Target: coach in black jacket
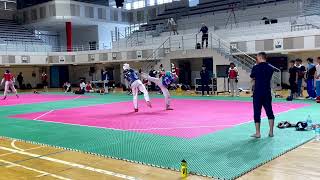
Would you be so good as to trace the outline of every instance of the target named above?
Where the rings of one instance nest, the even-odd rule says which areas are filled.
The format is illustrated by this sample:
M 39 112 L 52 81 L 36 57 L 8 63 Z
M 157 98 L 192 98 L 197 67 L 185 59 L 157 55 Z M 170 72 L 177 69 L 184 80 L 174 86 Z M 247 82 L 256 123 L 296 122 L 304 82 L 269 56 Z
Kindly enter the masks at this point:
M 202 69 L 200 73 L 201 78 L 202 92 L 202 96 L 204 96 L 204 92 L 205 90 L 207 91 L 207 95 L 209 95 L 209 85 L 210 77 L 209 73 L 206 69 L 206 66 L 204 65 L 203 64 Z

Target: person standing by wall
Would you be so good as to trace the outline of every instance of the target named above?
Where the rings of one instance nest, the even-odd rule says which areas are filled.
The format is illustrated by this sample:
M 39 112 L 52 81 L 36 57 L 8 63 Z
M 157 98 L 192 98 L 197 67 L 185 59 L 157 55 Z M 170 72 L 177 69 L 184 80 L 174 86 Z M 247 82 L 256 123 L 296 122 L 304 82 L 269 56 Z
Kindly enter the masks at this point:
M 320 57 L 317 58 L 316 73 L 316 91 L 317 97 L 320 97 Z
M 204 91 L 207 91 L 207 96 L 209 96 L 209 84 L 210 76 L 208 71 L 207 70 L 205 65 L 203 65 L 202 68 L 201 72 L 200 70 L 201 82 L 202 96 L 204 96 Z
M 48 77 L 46 73 L 45 72 L 44 70 L 41 75 L 42 84 L 43 86 L 44 92 L 48 92 Z
M 170 34 L 170 36 L 172 31 L 173 33 L 173 35 L 178 35 L 179 34 L 177 30 L 177 25 L 176 21 L 172 18 L 169 18 L 168 21 L 168 25 L 171 30 Z
M 314 81 L 315 83 L 315 78 L 316 68 L 314 64 L 313 65 L 313 60 L 312 58 L 308 58 L 307 60 L 308 64 L 307 68 L 306 75 L 307 88 L 308 96 L 307 98 L 312 100 L 316 98 L 315 86 Z
M 238 78 L 239 76 L 238 70 L 234 63 L 230 63 L 230 67 L 228 71 L 228 76 L 230 85 L 231 95 L 233 98 L 234 96 L 235 91 L 236 91 L 236 95 L 239 96 L 238 82 Z
M 149 76 L 153 78 L 155 78 L 157 74 L 157 71 L 153 69 L 155 68 L 152 66 L 150 71 L 149 72 Z M 150 89 L 151 91 L 155 91 L 156 89 L 156 84 L 153 82 L 151 82 L 151 86 Z
M 292 98 L 296 98 L 297 94 L 297 69 L 295 65 L 295 61 L 293 59 L 291 62 L 290 60 L 289 76 L 290 92 L 290 97 Z
M 208 48 L 208 27 L 203 23 L 202 22 L 202 26 L 199 32 L 199 33 L 202 32 L 202 48 L 204 48 L 204 41 L 206 41 L 206 48 Z
M 103 83 L 104 93 L 107 94 L 109 93 L 109 89 L 108 85 L 109 87 L 108 82 L 109 84 L 108 72 L 105 68 L 103 71 L 102 69 L 102 79 Z
M 305 66 L 302 65 L 302 60 L 300 59 L 296 59 L 296 63 L 297 77 L 297 94 L 299 98 L 300 96 L 300 99 L 303 95 L 303 89 L 302 87 L 303 81 L 305 77 L 305 73 L 306 69 Z
M 22 88 L 23 84 L 23 79 L 24 79 L 21 71 L 17 77 L 17 79 L 19 86 L 19 88 L 22 89 L 23 87 Z
M 274 119 L 275 119 L 272 107 L 272 99 L 271 82 L 274 71 L 273 67 L 268 63 L 266 61 L 267 57 L 266 53 L 262 52 L 260 52 L 257 56 L 257 60 L 256 58 L 257 63 L 253 68 L 250 77 L 254 80 L 255 84 L 254 89 L 253 96 L 254 118 L 256 133 L 250 137 L 259 138 L 261 137 L 260 127 L 261 123 L 261 112 L 263 106 L 269 120 L 269 126 L 270 128 L 269 133 L 269 137 L 273 137 L 274 135 L 273 131 L 274 127 Z

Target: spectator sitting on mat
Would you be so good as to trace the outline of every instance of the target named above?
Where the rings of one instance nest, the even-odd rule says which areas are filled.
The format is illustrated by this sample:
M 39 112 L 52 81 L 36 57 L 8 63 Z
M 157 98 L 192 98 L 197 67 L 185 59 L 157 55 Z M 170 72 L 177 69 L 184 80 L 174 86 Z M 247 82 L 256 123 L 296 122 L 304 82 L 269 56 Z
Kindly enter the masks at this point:
M 75 91 L 75 94 L 84 94 L 85 93 L 86 85 L 83 79 L 82 81 L 81 79 L 80 83 L 79 87 L 80 85 L 79 90 Z
M 94 92 L 93 88 L 90 82 L 87 82 L 86 87 L 85 88 L 87 93 L 91 93 Z
M 71 92 L 71 83 L 67 81 L 66 81 L 63 86 L 65 93 L 70 92 Z

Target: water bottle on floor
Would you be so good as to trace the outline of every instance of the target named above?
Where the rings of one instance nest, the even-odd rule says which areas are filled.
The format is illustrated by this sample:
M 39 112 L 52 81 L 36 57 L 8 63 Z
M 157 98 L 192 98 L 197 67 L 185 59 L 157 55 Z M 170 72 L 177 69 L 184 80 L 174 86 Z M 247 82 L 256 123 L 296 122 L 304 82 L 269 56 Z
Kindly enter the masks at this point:
M 318 125 L 315 129 L 315 140 L 318 142 L 320 142 L 320 128 Z
M 306 130 L 307 129 L 308 130 L 312 130 L 312 122 L 313 124 L 312 119 L 310 115 L 309 114 L 306 120 L 307 126 Z

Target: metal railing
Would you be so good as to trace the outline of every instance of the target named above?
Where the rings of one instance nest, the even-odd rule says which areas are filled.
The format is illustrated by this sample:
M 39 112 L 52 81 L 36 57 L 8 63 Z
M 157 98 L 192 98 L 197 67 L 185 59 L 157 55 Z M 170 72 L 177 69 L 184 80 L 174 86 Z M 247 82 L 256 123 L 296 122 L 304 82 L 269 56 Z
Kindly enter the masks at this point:
M 105 50 L 109 50 L 112 48 L 111 45 L 106 44 L 102 43 L 101 45 L 97 44 L 76 45 L 73 45 L 71 49 L 68 49 L 67 46 L 55 46 L 47 45 L 43 43 L 38 43 L 32 42 L 28 43 L 18 42 L 0 42 L 0 51 L 5 52 L 75 52 L 86 51 Z
M 163 41 L 163 42 L 158 48 L 154 49 L 150 55 L 144 60 L 148 62 L 147 63 L 144 67 L 143 66 L 144 70 L 150 70 L 151 66 L 155 66 L 161 59 L 161 58 L 165 57 L 165 54 L 170 53 L 171 41 L 171 37 L 168 37 L 167 39 Z
M 241 67 L 248 72 L 250 72 L 255 64 L 256 64 L 256 60 L 252 57 L 246 53 L 242 51 L 236 47 L 231 47 L 230 44 L 219 37 L 211 34 L 211 42 L 216 41 L 218 45 L 217 47 L 214 47 L 219 53 L 224 55 L 239 66 Z M 271 65 L 274 69 L 274 73 L 272 79 L 272 87 L 274 90 L 279 89 L 281 89 L 282 79 L 282 73 L 280 69 L 272 65 Z
M 316 29 L 320 29 L 320 27 L 317 26 L 312 24 L 294 24 L 296 25 L 291 25 L 291 31 L 300 31 L 307 30 Z

